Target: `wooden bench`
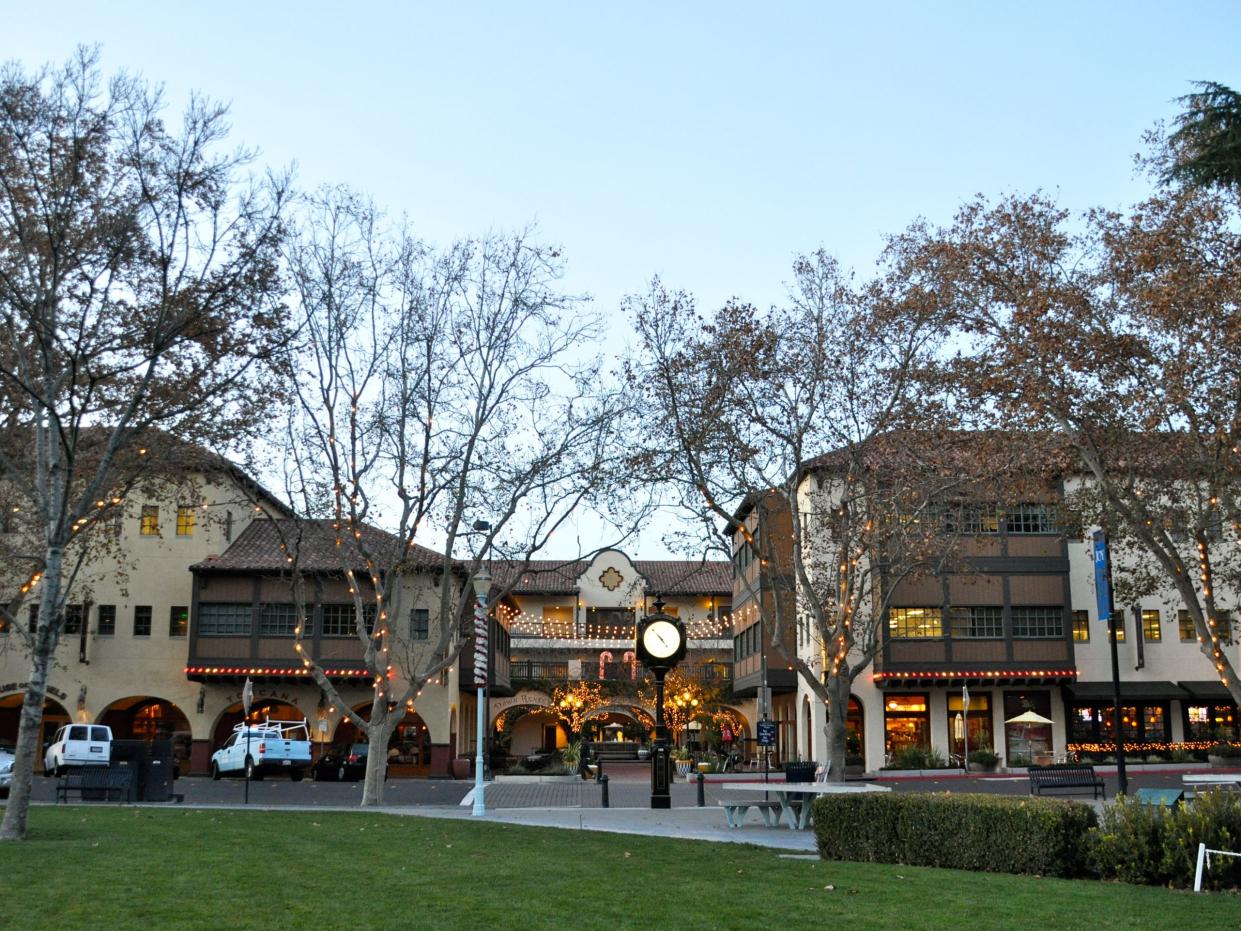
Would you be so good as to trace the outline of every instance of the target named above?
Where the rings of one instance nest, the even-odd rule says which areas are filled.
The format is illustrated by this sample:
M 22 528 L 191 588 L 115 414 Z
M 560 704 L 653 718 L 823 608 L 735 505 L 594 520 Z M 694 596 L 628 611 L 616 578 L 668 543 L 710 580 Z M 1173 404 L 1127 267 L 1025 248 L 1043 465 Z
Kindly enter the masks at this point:
M 1045 791 L 1061 789 L 1066 790 L 1092 790 L 1094 798 L 1098 798 L 1101 792 L 1106 800 L 1106 790 L 1104 781 L 1097 776 L 1092 765 L 1086 764 L 1059 764 L 1046 766 L 1032 765 L 1028 767 L 1031 794 L 1040 795 Z
M 93 766 L 69 772 L 59 780 L 56 790 L 56 802 L 68 802 L 69 793 L 76 793 L 81 800 L 101 799 L 106 800 L 114 794 L 118 802 L 128 801 L 132 775 L 130 769 Z
M 759 811 L 767 827 L 778 827 L 782 806 L 778 801 L 748 800 L 721 800 L 717 803 L 723 808 L 728 825 L 732 828 L 741 828 L 748 810 L 753 808 Z

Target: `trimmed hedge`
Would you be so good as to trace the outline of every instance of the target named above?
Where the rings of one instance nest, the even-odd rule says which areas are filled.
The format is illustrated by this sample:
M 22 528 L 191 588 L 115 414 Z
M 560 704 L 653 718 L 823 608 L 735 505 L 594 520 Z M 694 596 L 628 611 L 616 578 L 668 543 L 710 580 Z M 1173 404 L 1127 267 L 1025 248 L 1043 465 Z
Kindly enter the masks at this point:
M 1104 811 L 1099 827 L 1090 833 L 1089 864 L 1102 878 L 1134 883 L 1192 888 L 1199 842 L 1213 849 L 1241 851 L 1241 799 L 1231 793 L 1216 791 L 1200 791 L 1191 805 L 1179 804 L 1174 808 L 1143 804 L 1135 799 L 1120 797 Z M 1241 884 L 1241 858 L 1213 858 L 1203 884 L 1214 889 L 1238 888 Z
M 1011 797 L 975 794 L 903 793 L 830 794 L 814 801 L 813 820 L 819 854 L 828 859 L 907 864 L 980 871 L 1062 876 L 1079 876 L 1087 870 L 1086 836 L 1098 821 L 1094 809 L 1087 805 L 1060 799 Z

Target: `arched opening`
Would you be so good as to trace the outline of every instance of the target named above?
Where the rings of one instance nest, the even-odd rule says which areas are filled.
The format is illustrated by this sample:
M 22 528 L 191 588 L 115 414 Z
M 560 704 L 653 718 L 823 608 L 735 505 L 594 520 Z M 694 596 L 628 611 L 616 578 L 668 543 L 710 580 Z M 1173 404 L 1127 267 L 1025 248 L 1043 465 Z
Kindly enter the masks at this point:
M 252 704 L 248 720 L 252 722 L 261 722 L 266 719 L 288 721 L 300 721 L 307 719 L 307 715 L 295 705 L 289 702 L 272 698 L 257 698 Z M 236 702 L 225 709 L 217 720 L 212 732 L 212 748 L 219 748 L 233 731 L 234 727 L 242 722 L 243 714 L 243 706 L 241 702 Z
M 432 749 L 430 732 L 425 722 L 418 713 L 410 709 L 396 726 L 388 743 L 387 753 L 389 778 L 424 778 L 430 774 Z M 366 733 L 360 731 L 351 719 L 345 718 L 337 726 L 333 743 L 338 746 L 367 741 Z M 352 708 L 354 712 L 368 722 L 372 707 L 369 701 Z
M 192 745 L 191 727 L 187 717 L 174 703 L 150 696 L 133 696 L 113 702 L 102 711 L 98 718 L 99 723 L 109 726 L 115 740 L 142 740 L 148 742 L 159 740 L 169 740 L 172 744 L 174 756 L 181 767 L 182 772 L 188 771 Z
M 20 714 L 25 693 L 16 693 L 0 698 L 0 744 L 15 746 L 20 725 Z M 41 770 L 43 750 L 51 741 L 59 727 L 70 722 L 69 713 L 60 703 L 53 699 L 45 697 L 36 769 Z

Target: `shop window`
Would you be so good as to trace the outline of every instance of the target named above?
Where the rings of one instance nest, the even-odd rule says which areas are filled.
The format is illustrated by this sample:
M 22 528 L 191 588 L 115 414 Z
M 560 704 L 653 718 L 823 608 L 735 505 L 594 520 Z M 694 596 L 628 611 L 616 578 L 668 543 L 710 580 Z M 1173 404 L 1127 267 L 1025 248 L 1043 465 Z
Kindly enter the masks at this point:
M 157 536 L 159 533 L 159 510 L 158 506 L 150 505 L 145 505 L 141 507 L 140 526 L 140 535 L 145 536 Z
M 1158 705 L 1145 705 L 1142 711 L 1143 740 L 1148 742 L 1157 741 L 1165 741 L 1169 739 L 1164 708 Z
M 115 634 L 116 612 L 116 605 L 98 605 L 97 628 L 98 635 L 111 636 Z
M 925 694 L 886 695 L 884 703 L 885 725 L 885 747 L 888 754 L 894 755 L 911 748 L 930 750 L 929 697 Z
M 951 631 L 954 638 L 970 639 L 1003 638 L 1003 612 L 1001 606 L 970 606 L 951 608 L 952 627 Z
M 1079 642 L 1086 642 L 1090 640 L 1089 617 L 1089 612 L 1085 610 L 1075 610 L 1072 615 L 1072 636 L 1074 641 Z
M 936 607 L 889 608 L 889 633 L 892 638 L 897 639 L 942 638 L 942 610 Z
M 1035 759 L 1047 758 L 1053 752 L 1051 724 L 1035 723 L 1006 723 L 1011 719 L 1031 711 L 1047 719 L 1051 719 L 1051 697 L 1048 691 L 1022 691 L 1004 693 L 1004 716 L 1005 757 L 1010 765 L 1021 765 Z
M 1013 637 L 1029 639 L 1053 639 L 1063 637 L 1063 607 L 1022 606 L 1012 608 Z
M 196 525 L 196 516 L 195 509 L 191 506 L 183 505 L 177 507 L 176 520 L 176 536 L 192 536 Z
M 968 746 L 971 751 L 983 748 L 994 748 L 990 694 L 984 692 L 970 695 L 969 711 L 965 713 L 963 698 L 959 693 L 950 693 L 947 697 L 947 731 L 949 735 L 949 752 L 958 756 L 963 756 L 966 744 L 965 738 L 968 733 Z
M 135 606 L 133 620 L 133 635 L 136 637 L 149 637 L 151 634 L 152 620 L 152 606 Z
M 1197 640 L 1197 635 L 1194 623 L 1187 610 L 1182 609 L 1178 611 L 1178 623 L 1179 637 L 1182 642 L 1190 642 Z
M 1187 721 L 1186 734 L 1188 739 L 1211 740 L 1235 740 L 1239 735 L 1236 707 L 1230 704 L 1216 704 L 1214 705 L 1189 705 L 1186 710 Z
M 1141 610 L 1141 618 L 1143 639 L 1148 642 L 1160 642 L 1162 638 L 1162 632 L 1160 614 L 1159 610 Z

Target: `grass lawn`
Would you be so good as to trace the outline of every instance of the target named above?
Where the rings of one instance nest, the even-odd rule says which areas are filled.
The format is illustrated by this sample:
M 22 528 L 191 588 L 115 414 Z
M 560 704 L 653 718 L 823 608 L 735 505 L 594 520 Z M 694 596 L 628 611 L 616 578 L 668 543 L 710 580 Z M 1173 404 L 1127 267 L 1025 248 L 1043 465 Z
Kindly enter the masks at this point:
M 892 929 L 1241 928 L 1241 895 L 1197 895 L 1154 888 L 893 866 L 783 859 L 773 850 L 748 846 L 360 813 L 261 812 L 38 806 L 31 811 L 29 840 L 0 846 L 0 926 L 9 931 L 28 928 L 166 929 L 171 928 L 557 928 L 792 929 L 824 927 Z

